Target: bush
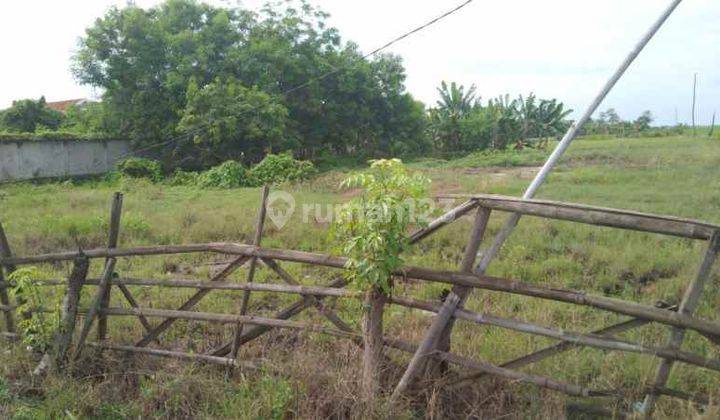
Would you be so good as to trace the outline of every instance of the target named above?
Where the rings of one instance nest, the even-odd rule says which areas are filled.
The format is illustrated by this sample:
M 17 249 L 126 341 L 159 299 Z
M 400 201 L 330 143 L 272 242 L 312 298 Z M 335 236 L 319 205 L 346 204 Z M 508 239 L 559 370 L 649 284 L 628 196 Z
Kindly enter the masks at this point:
M 287 153 L 277 154 L 269 154 L 260 162 L 249 171 L 250 178 L 255 185 L 274 184 L 290 181 L 297 181 L 307 179 L 318 172 L 312 162 L 308 161 L 302 161 L 294 159 L 291 154 Z
M 132 178 L 146 178 L 155 181 L 160 181 L 163 176 L 160 162 L 155 160 L 136 157 L 132 157 L 122 161 L 118 165 L 118 170 L 123 175 Z
M 197 185 L 201 187 L 232 188 L 251 185 L 248 178 L 248 171 L 238 162 L 230 160 L 211 168 L 204 172 L 200 173 L 197 177 Z
M 167 181 L 169 185 L 176 186 L 193 186 L 198 184 L 198 179 L 200 175 L 196 172 L 192 172 L 184 171 L 177 169 L 173 174 Z

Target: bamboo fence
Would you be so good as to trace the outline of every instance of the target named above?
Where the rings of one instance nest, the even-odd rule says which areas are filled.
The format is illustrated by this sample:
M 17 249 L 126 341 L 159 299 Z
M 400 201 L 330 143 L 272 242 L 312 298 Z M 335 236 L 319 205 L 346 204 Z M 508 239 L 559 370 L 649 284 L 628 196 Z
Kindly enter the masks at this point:
M 716 345 L 720 340 L 720 323 L 698 318 L 694 314 L 720 248 L 720 226 L 693 220 L 575 204 L 489 195 L 444 195 L 464 202 L 408 237 L 411 243 L 417 243 L 462 217 L 474 212 L 474 220 L 461 264 L 457 271 L 439 270 L 425 267 L 405 266 L 393 274 L 400 278 L 451 285 L 453 293 L 448 296 L 458 302 L 422 301 L 403 296 L 388 296 L 384 303 L 425 311 L 446 322 L 433 322 L 433 326 L 450 325 L 448 329 L 429 330 L 419 344 L 386 337 L 382 340 L 385 347 L 414 355 L 403 378 L 406 389 L 421 366 L 455 365 L 462 369 L 447 385 L 452 387 L 465 386 L 488 376 L 529 383 L 577 397 L 624 398 L 620 391 L 593 389 L 523 372 L 518 369 L 578 347 L 586 347 L 647 355 L 660 359 L 656 380 L 645 391 L 650 404 L 663 395 L 705 404 L 711 400 L 708 396 L 691 395 L 665 387 L 673 365 L 678 362 L 720 372 L 720 361 L 681 350 L 685 330 L 696 331 Z M 241 360 L 238 355 L 240 347 L 274 329 L 302 330 L 351 340 L 362 346 L 364 337 L 323 302 L 328 298 L 362 299 L 364 294 L 347 289 L 343 273 L 347 261 L 346 257 L 292 250 L 261 247 L 269 189 L 265 186 L 252 244 L 212 243 L 118 248 L 122 207 L 122 194 L 113 195 L 107 247 L 28 256 L 14 256 L 0 224 L 0 310 L 4 315 L 6 329 L 0 336 L 10 339 L 16 338 L 15 305 L 8 296 L 6 278 L 20 265 L 54 263 L 71 260 L 74 268 L 68 279 L 46 280 L 39 283 L 46 286 L 66 286 L 61 315 L 61 329 L 56 336 L 52 349 L 41 361 L 35 373 L 62 366 L 81 355 L 85 346 L 121 352 L 173 358 L 222 365 L 229 369 L 258 367 L 253 361 Z M 545 287 L 513 279 L 478 274 L 472 270 L 492 211 L 497 211 L 707 241 L 707 250 L 696 277 L 689 283 L 682 301 L 677 306 L 659 305 L 653 306 L 570 290 Z M 578 332 L 467 310 L 462 305 L 468 294 L 477 288 L 595 308 L 632 318 L 588 333 Z M 494 327 L 558 340 L 557 344 L 498 365 L 451 353 L 449 332 L 455 320 Z M 232 259 L 209 280 L 185 279 L 158 280 L 122 277 L 115 272 L 117 259 L 190 253 L 210 253 L 226 255 Z M 235 325 L 233 339 L 203 354 L 148 347 L 152 343 L 160 344 L 160 336 L 178 320 L 196 321 Z M 173 310 L 142 307 L 129 287 L 157 287 L 197 290 L 181 305 Z M 298 295 L 300 300 L 270 316 L 248 315 L 251 292 Z M 195 307 L 209 292 L 222 290 L 244 292 L 237 313 L 228 314 L 195 311 Z M 113 344 L 107 339 L 109 317 L 135 317 L 141 324 L 145 334 L 132 345 Z M 330 268 L 338 271 L 336 279 L 326 285 L 303 285 L 281 266 L 282 261 Z M 666 346 L 653 346 L 619 339 L 616 335 L 650 323 L 666 324 L 670 331 L 670 340 Z M 290 319 L 310 308 L 315 308 L 332 326 L 294 321 Z M 272 270 L 285 284 L 256 283 L 253 276 L 259 266 Z M 97 287 L 88 308 L 79 308 L 80 290 L 85 286 Z M 88 267 L 96 258 L 105 261 L 100 278 L 88 278 Z M 242 283 L 226 281 L 231 274 L 249 263 L 246 281 Z M 111 290 L 115 286 L 130 307 L 111 306 Z M 86 342 L 96 320 L 97 342 Z M 76 334 L 75 325 L 82 325 Z

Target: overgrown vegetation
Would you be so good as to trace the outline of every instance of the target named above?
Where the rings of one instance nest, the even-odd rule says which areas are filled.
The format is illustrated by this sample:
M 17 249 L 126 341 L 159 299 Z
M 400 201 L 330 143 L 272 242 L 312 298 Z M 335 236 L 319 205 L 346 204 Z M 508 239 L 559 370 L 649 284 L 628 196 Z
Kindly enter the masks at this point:
M 342 255 L 348 256 L 349 260 L 346 266 L 348 278 L 361 290 L 377 289 L 389 295 L 392 289 L 391 273 L 403 265 L 402 253 L 408 249 L 408 232 L 411 225 L 423 226 L 429 205 L 427 196 L 430 180 L 419 173 L 410 173 L 400 160 L 395 159 L 371 161 L 370 171 L 351 175 L 342 184 L 342 188 L 360 188 L 362 192 L 360 196 L 350 201 L 341 211 L 334 230 L 335 237 L 342 243 Z
M 143 178 L 155 182 L 164 181 L 173 186 L 196 186 L 206 188 L 231 188 L 259 186 L 269 184 L 280 184 L 286 182 L 294 182 L 306 180 L 318 173 L 312 162 L 294 159 L 290 153 L 283 153 L 278 155 L 269 154 L 260 162 L 249 170 L 243 166 L 240 162 L 229 160 L 202 172 L 191 172 L 176 170 L 168 177 L 164 179 L 161 162 L 155 160 L 143 158 L 129 158 L 121 162 L 118 166 L 119 175 L 130 178 Z M 108 178 L 112 178 L 111 174 Z
M 70 377 L 49 377 L 41 387 L 27 377 L 38 361 L 21 346 L 3 343 L 0 358 L 0 417 L 53 418 L 63 417 L 266 418 L 280 413 L 289 418 L 347 417 L 359 411 L 361 352 L 353 343 L 287 330 L 279 330 L 241 348 L 242 360 L 257 360 L 268 369 L 225 378 L 225 370 L 201 365 L 103 352 L 104 362 L 84 358 Z M 98 179 L 74 183 L 22 183 L 0 186 L 1 219 L 15 255 L 104 247 L 107 242 L 108 202 L 118 187 L 125 193 L 120 239 L 121 247 L 224 241 L 248 242 L 253 235 L 260 194 L 257 188 L 209 189 L 144 182 L 121 184 Z M 487 274 L 515 278 L 547 287 L 572 288 L 652 305 L 659 300 L 676 304 L 698 268 L 705 244 L 676 238 L 524 217 Z M 720 143 L 698 137 L 578 139 L 541 189 L 538 197 L 695 218 L 719 223 L 720 185 L 707 181 L 720 178 Z M 563 418 L 565 402 L 594 402 L 598 400 L 571 399 L 530 386 L 487 378 L 472 388 L 431 390 L 414 404 L 384 415 L 402 418 L 425 417 L 462 418 L 472 417 Z M 642 400 L 641 390 L 655 377 L 657 358 L 590 349 L 574 349 L 523 370 L 596 389 L 619 389 Z M 360 192 L 337 187 L 347 172 L 329 171 L 291 188 L 297 209 L 282 230 L 268 223 L 262 246 L 334 253 L 326 234 L 328 222 L 312 213 L 305 220 L 301 209 L 307 204 L 324 206 L 348 202 Z M 533 168 L 487 168 L 487 155 L 474 154 L 464 159 L 419 161 L 408 165 L 432 180 L 431 193 L 482 192 L 519 196 L 535 173 Z M 465 304 L 469 310 L 582 332 L 628 319 L 597 310 L 494 292 L 477 292 Z M 453 336 L 453 352 L 499 364 L 557 342 L 488 326 L 479 327 L 458 320 Z M 126 278 L 211 278 L 219 260 L 211 254 L 119 259 L 115 272 Z M 401 255 L 408 265 L 457 270 L 472 221 L 469 217 L 451 225 Z M 203 352 L 233 338 L 235 327 L 180 321 L 160 337 L 164 348 Z M 418 343 L 431 320 L 427 313 L 387 307 L 383 318 L 386 335 Z M 720 379 L 716 372 L 677 364 L 668 386 L 719 399 Z M 192 291 L 129 286 L 141 306 L 174 309 L 184 302 Z M 717 417 L 717 408 L 701 408 L 675 399 L 661 398 L 657 416 L 663 418 Z M 109 332 L 113 343 L 131 344 L 144 334 L 143 328 L 135 319 L 111 316 Z M 248 313 L 266 317 L 297 300 L 293 297 L 253 292 Z M 448 287 L 398 280 L 392 293 L 438 302 Z M 329 284 L 339 272 L 287 263 L 282 267 L 304 285 Z M 198 306 L 197 311 L 237 313 L 238 292 L 211 292 Z M 716 266 L 697 312 L 700 318 L 717 322 L 720 293 Z M 650 346 L 666 345 L 668 329 L 650 324 L 618 337 Z M 359 329 L 363 312 L 357 301 L 326 300 L 346 323 Z M 682 349 L 710 358 L 720 358 L 718 347 L 690 332 Z M 550 149 L 512 150 L 512 160 L 521 166 L 544 161 Z M 402 374 L 392 367 L 407 365 L 408 357 L 388 349 L 391 363 L 383 375 L 389 388 Z M 47 278 L 68 278 L 70 263 L 40 267 Z M 504 215 L 494 211 L 482 249 L 486 247 L 504 222 Z M 292 319 L 319 324 L 325 320 L 312 310 Z M 272 273 L 259 267 L 256 282 L 279 282 Z M 241 269 L 226 281 L 245 282 L 248 271 Z M 89 278 L 99 278 L 103 264 L 91 264 Z M 124 305 L 124 296 L 115 288 L 111 305 Z M 95 289 L 83 289 L 83 307 Z
M 135 157 L 131 157 L 121 161 L 118 165 L 118 171 L 123 175 L 132 178 L 145 178 L 154 181 L 158 181 L 162 179 L 162 168 L 160 162 L 151 159 Z
M 16 313 L 20 315 L 17 325 L 19 329 L 22 342 L 35 352 L 40 353 L 46 352 L 52 344 L 53 338 L 59 327 L 60 317 L 59 301 L 47 296 L 38 284 L 39 272 L 35 267 L 22 267 L 8 276 L 10 295 L 17 304 Z

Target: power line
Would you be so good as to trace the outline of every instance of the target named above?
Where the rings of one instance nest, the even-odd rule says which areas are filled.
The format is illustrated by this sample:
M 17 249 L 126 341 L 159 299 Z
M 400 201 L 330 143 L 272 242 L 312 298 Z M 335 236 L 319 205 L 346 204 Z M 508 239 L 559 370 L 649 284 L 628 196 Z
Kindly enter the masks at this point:
M 453 8 L 410 30 L 394 38 L 386 43 L 364 55 L 358 61 L 366 59 L 379 53 L 397 43 L 437 23 L 462 9 L 475 0 L 467 0 Z M 146 147 L 129 152 L 120 157 L 124 157 L 134 153 L 150 150 L 162 146 L 178 141 L 190 135 L 195 135 L 211 125 L 209 123 L 202 123 L 193 130 L 160 142 L 146 146 Z M 278 96 L 285 97 L 292 93 L 340 72 L 351 68 L 355 63 L 335 68 L 323 74 L 284 91 Z M 240 113 L 234 116 L 244 115 Z

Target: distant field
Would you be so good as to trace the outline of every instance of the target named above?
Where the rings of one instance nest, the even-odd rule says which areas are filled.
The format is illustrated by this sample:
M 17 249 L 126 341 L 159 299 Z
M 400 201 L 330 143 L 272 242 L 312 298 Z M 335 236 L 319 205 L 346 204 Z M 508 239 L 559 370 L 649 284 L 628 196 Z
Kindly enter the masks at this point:
M 164 360 L 143 361 L 118 370 L 117 365 L 89 366 L 74 379 L 52 378 L 39 389 L 27 379 L 33 363 L 18 345 L 0 353 L 0 417 L 37 418 L 79 417 L 130 418 L 138 416 L 260 418 L 343 416 L 354 408 L 359 360 L 355 347 L 322 337 L 278 332 L 243 348 L 245 358 L 265 357 L 273 368 L 225 381 L 222 370 Z M 222 241 L 250 242 L 260 194 L 258 189 L 209 190 L 126 181 L 113 185 L 101 181 L 36 185 L 24 183 L 0 186 L 0 218 L 16 255 L 101 246 L 105 243 L 111 193 L 118 190 L 125 192 L 121 246 Z M 662 299 L 675 304 L 698 267 L 703 249 L 702 244 L 679 239 L 527 218 L 523 220 L 488 273 L 555 287 L 564 287 L 648 303 Z M 579 139 L 541 189 L 537 197 L 688 217 L 720 223 L 720 140 L 703 138 L 670 137 L 637 139 Z M 433 192 L 474 192 L 520 195 L 554 144 L 546 150 L 527 149 L 496 154 L 475 154 L 449 161 L 424 159 L 409 164 L 433 179 Z M 621 388 L 640 397 L 639 389 L 654 375 L 658 358 L 589 349 L 573 350 L 524 370 L 599 389 Z M 455 396 L 456 412 L 431 397 L 424 407 L 409 406 L 402 416 L 454 415 L 555 417 L 561 415 L 566 398 L 528 385 L 484 382 L 477 395 Z M 589 331 L 618 321 L 622 318 L 597 310 L 491 292 L 476 292 L 466 305 L 473 310 L 564 328 L 570 331 Z M 545 346 L 553 341 L 496 328 L 457 323 L 452 343 L 457 352 L 497 364 Z M 130 278 L 208 278 L 215 256 L 198 255 L 190 257 L 158 257 L 120 261 L 117 269 Z M 334 253 L 321 212 L 305 224 L 300 210 L 282 230 L 270 225 L 262 245 Z M 464 220 L 435 235 L 405 258 L 409 264 L 456 270 L 461 259 L 470 221 Z M 331 170 L 304 184 L 277 187 L 293 194 L 298 210 L 305 204 L 346 202 L 353 194 L 337 187 L 345 172 Z M 231 336 L 232 328 L 180 322 L 161 337 L 168 348 L 204 350 Z M 720 373 L 677 364 L 668 386 L 720 398 Z M 399 308 L 387 310 L 386 326 L 389 335 L 418 341 L 431 317 Z M 189 294 L 137 288 L 133 291 L 144 304 L 159 308 L 174 308 Z M 699 309 L 701 318 L 720 320 L 720 279 L 717 268 Z M 240 294 L 212 292 L 197 309 L 236 312 Z M 143 330 L 130 319 L 111 319 L 110 334 L 114 342 L 131 343 Z M 624 339 L 663 346 L 668 329 L 651 325 L 624 335 Z M 253 293 L 250 313 L 269 314 L 294 299 Z M 663 397 L 657 415 L 683 418 L 701 414 L 688 403 Z M 720 358 L 720 348 L 690 332 L 683 347 L 709 358 Z M 326 283 L 333 273 L 289 264 L 286 269 L 308 284 Z M 444 287 L 423 285 L 400 285 L 400 293 L 436 300 Z M 336 302 L 343 317 L 358 326 L 361 310 L 356 303 Z M 49 278 L 66 277 L 69 266 L 41 267 Z M 505 217 L 497 213 L 491 220 L 489 237 L 496 233 Z M 263 270 L 255 281 L 278 281 Z M 247 273 L 241 269 L 232 278 L 241 281 Z M 314 313 L 300 317 L 322 322 Z M 97 276 L 101 266 L 94 265 L 91 276 Z M 403 364 L 407 358 L 391 352 Z M 321 374 L 307 366 L 325 368 Z M 112 301 L 119 306 L 119 294 Z

